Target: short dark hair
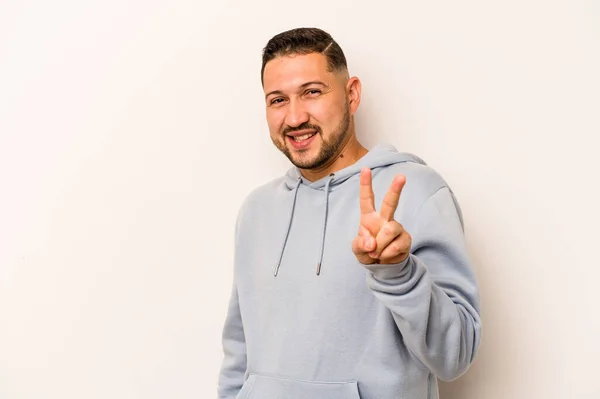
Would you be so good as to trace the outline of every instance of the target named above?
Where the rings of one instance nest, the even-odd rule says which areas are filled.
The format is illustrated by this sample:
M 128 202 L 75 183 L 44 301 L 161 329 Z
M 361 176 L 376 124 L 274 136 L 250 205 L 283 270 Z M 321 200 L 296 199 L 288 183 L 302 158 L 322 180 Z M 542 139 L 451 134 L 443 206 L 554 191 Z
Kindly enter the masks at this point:
M 262 55 L 261 82 L 264 84 L 264 70 L 267 63 L 276 57 L 297 54 L 303 55 L 313 53 L 321 53 L 327 57 L 328 69 L 331 72 L 347 69 L 347 64 L 345 56 L 339 44 L 334 40 L 330 34 L 318 28 L 296 28 L 278 34 L 271 38 L 263 50 Z

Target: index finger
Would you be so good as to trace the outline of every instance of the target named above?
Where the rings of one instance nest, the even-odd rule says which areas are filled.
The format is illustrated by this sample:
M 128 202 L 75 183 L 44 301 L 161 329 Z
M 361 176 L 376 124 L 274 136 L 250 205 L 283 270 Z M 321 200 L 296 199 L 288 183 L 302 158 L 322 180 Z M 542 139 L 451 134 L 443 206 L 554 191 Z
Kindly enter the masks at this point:
M 374 203 L 374 195 L 372 187 L 372 181 L 371 170 L 368 168 L 362 168 L 360 176 L 360 206 L 361 214 L 366 214 L 371 213 L 376 211 Z
M 380 213 L 381 217 L 388 221 L 393 220 L 395 212 L 399 203 L 401 193 L 404 186 L 406 182 L 406 177 L 403 175 L 397 175 L 392 182 L 390 188 L 384 197 Z

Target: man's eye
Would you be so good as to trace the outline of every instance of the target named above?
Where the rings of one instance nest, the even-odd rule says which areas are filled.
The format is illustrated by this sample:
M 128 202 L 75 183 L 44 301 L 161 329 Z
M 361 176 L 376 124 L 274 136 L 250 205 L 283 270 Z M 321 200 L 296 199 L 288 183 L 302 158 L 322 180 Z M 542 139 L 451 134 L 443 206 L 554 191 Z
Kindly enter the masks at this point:
M 314 95 L 322 93 L 321 92 L 321 91 L 317 89 L 310 89 L 306 91 L 306 94 L 310 95 Z
M 284 101 L 282 98 L 276 98 L 274 99 L 273 99 L 269 102 L 273 105 L 278 104 Z

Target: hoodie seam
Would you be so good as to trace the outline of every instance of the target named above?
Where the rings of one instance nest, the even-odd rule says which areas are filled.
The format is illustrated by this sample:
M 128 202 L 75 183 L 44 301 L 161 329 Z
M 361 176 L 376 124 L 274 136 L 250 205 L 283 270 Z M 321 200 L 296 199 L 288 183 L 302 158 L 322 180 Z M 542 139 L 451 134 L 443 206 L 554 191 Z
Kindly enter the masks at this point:
M 415 221 L 419 217 L 422 210 L 429 201 L 436 195 L 441 191 L 447 188 L 449 191 L 449 187 L 447 185 L 443 185 L 443 186 L 437 189 L 437 190 L 427 197 L 428 198 L 424 201 L 423 202 L 415 214 Z
M 350 379 L 350 380 L 331 381 L 317 380 L 311 380 L 299 378 L 295 378 L 288 376 L 279 375 L 267 373 L 249 373 L 257 377 L 261 377 L 285 381 L 301 383 L 317 385 L 326 385 L 349 384 L 354 383 L 359 381 Z

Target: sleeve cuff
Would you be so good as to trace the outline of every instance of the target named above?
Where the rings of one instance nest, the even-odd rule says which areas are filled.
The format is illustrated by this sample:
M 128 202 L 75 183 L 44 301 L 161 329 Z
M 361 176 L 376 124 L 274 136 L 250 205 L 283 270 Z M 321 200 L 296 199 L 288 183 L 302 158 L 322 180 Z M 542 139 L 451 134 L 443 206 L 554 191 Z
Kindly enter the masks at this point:
M 411 253 L 405 260 L 399 263 L 391 264 L 377 264 L 363 265 L 366 269 L 370 271 L 375 279 L 380 280 L 394 280 L 402 277 L 407 274 L 410 270 L 409 263 L 412 264 Z

